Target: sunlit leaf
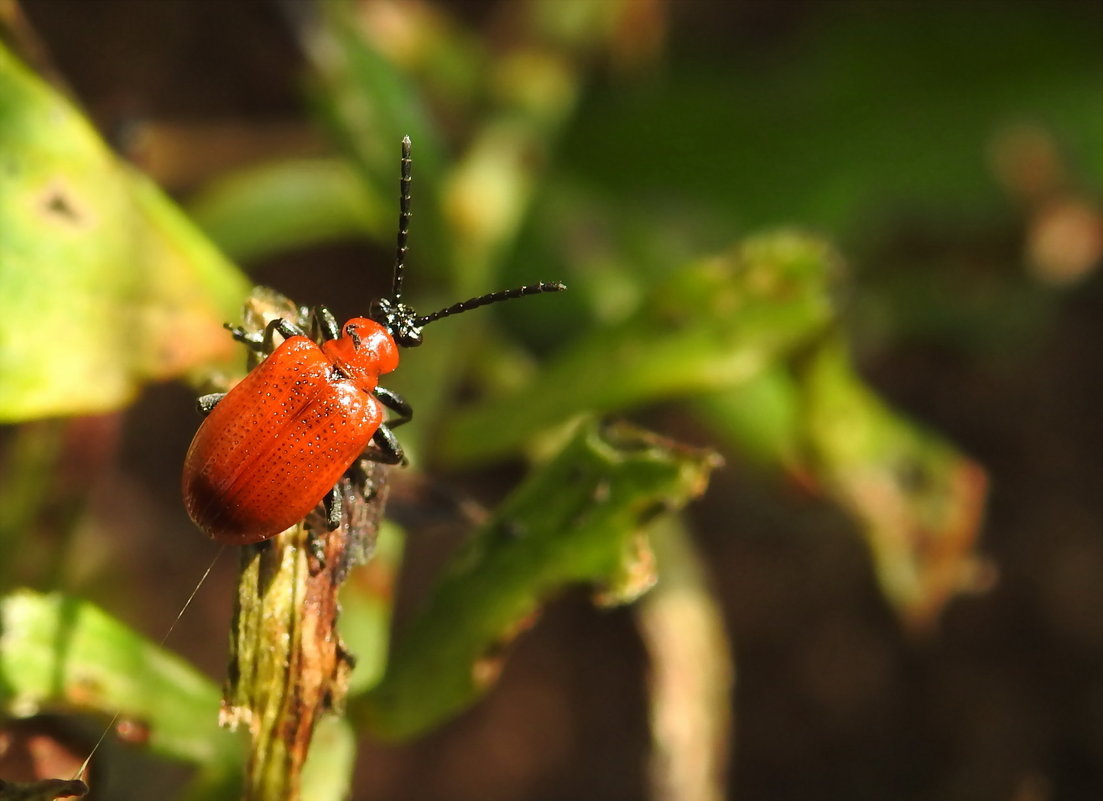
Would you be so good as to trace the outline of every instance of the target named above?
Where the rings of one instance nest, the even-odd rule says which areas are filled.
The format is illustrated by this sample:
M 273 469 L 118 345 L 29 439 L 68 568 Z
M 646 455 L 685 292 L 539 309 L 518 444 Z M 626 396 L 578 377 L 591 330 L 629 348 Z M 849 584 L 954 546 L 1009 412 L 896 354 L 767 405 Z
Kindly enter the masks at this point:
M 145 381 L 172 377 L 218 357 L 231 357 L 232 343 L 219 326 L 240 304 L 248 283 L 148 180 L 118 160 L 74 106 L 0 47 L 0 295 L 5 301 L 0 321 L 0 422 L 112 410 L 126 403 Z
M 239 738 L 217 727 L 221 690 L 184 661 L 146 640 L 90 603 L 63 595 L 20 591 L 0 599 L 0 704 L 7 713 L 57 709 L 97 712 L 105 722 L 116 713 L 139 722 L 148 733 L 148 746 L 154 753 L 200 765 L 210 786 L 234 782 L 241 751 Z

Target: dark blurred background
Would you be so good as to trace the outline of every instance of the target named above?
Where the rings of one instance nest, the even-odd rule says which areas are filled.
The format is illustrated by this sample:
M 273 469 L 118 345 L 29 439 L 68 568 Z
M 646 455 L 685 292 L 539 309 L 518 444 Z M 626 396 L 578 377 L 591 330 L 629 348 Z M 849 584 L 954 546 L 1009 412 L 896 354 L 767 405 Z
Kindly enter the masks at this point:
M 855 274 L 849 308 L 863 373 L 892 403 L 946 435 L 990 472 L 991 492 L 980 548 L 996 572 L 990 590 L 951 602 L 936 629 L 921 637 L 906 635 L 881 596 L 854 525 L 827 503 L 771 483 L 733 457 L 691 514 L 734 640 L 737 681 L 731 799 L 918 799 L 1035 801 L 1103 798 L 1103 285 L 1099 276 L 1103 177 L 1103 10 L 1093 2 L 646 2 L 664 12 L 659 45 L 598 67 L 557 156 L 557 169 L 576 172 L 625 204 L 667 209 L 684 252 L 708 252 L 738 234 L 782 224 L 814 229 L 837 242 Z M 23 0 L 21 5 L 55 66 L 107 138 L 182 199 L 224 171 L 269 157 L 324 152 L 330 147 L 309 116 L 301 91 L 306 64 L 288 27 L 288 3 L 109 0 Z M 644 655 L 628 611 L 596 611 L 581 592 L 557 601 L 513 649 L 500 684 L 479 706 L 420 742 L 400 747 L 362 742 L 356 799 L 643 799 L 648 744 Z M 99 512 L 126 541 L 101 540 L 71 580 L 112 611 L 157 639 L 212 553 L 180 509 L 177 480 L 192 421 L 187 387 L 152 387 L 122 422 L 122 450 L 109 492 L 97 490 Z M 252 275 L 305 303 L 330 301 L 341 318 L 379 289 L 363 265 L 385 275 L 387 254 L 346 242 L 251 264 Z M 223 669 L 233 563 L 225 560 L 170 644 L 217 679 Z M 415 597 L 454 536 L 413 533 L 403 594 Z M 515 479 L 504 469 L 487 474 L 431 478 L 490 502 Z M 480 36 L 496 5 L 464 1 L 445 6 Z M 650 424 L 706 445 L 692 419 L 658 409 Z M 95 585 L 104 559 L 116 564 L 114 587 Z

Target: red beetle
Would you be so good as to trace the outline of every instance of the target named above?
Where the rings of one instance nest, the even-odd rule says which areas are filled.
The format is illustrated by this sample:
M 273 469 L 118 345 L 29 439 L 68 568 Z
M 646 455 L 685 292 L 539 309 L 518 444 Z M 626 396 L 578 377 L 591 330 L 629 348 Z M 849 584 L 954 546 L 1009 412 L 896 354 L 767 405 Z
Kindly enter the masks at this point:
M 338 330 L 335 319 L 325 307 L 315 307 L 309 314 L 313 340 L 297 324 L 282 318 L 272 320 L 259 335 L 231 328 L 235 338 L 267 357 L 228 393 L 201 396 L 198 409 L 207 416 L 195 435 L 185 460 L 182 483 L 185 506 L 193 521 L 215 540 L 237 545 L 261 542 L 298 523 L 325 500 L 328 528 L 339 526 L 341 515 L 337 481 L 362 457 L 389 464 L 404 463 L 403 452 L 391 429 L 412 419 L 412 408 L 398 395 L 378 385 L 379 377 L 398 368 L 399 348 L 420 345 L 422 327 L 435 320 L 502 300 L 565 289 L 561 283 L 539 283 L 472 298 L 423 317 L 400 301 L 410 215 L 410 139 L 402 141 L 399 230 L 391 296 L 372 302 L 368 318 L 353 318 Z M 388 409 L 398 414 L 392 422 L 385 422 Z M 277 332 L 284 342 L 273 349 Z

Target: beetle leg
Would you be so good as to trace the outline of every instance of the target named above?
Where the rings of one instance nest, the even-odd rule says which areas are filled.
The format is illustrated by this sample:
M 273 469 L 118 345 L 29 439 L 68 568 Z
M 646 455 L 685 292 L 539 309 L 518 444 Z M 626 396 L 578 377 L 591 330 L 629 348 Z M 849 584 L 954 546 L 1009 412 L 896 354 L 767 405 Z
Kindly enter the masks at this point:
M 410 404 L 400 395 L 388 389 L 378 386 L 372 391 L 378 400 L 387 408 L 397 413 L 399 418 L 386 423 L 391 429 L 410 421 L 413 416 L 413 410 Z
M 199 397 L 196 401 L 196 406 L 199 413 L 204 417 L 208 415 L 218 403 L 228 393 L 211 393 Z
M 278 318 L 269 322 L 265 328 L 262 343 L 262 352 L 266 353 L 270 353 L 275 350 L 274 341 L 274 335 L 277 331 L 285 341 L 293 336 L 307 336 L 302 328 L 283 318 Z
M 262 333 L 250 333 L 240 326 L 224 325 L 235 340 L 243 344 L 256 353 L 271 353 L 274 349 L 273 333 L 278 331 L 284 339 L 294 336 L 305 336 L 305 332 L 298 326 L 281 317 L 270 321 Z
M 310 313 L 310 327 L 311 338 L 319 344 L 339 337 L 339 327 L 335 318 L 328 308 L 322 305 L 314 306 Z
M 250 333 L 240 326 L 233 326 L 227 323 L 223 325 L 231 334 L 235 340 L 245 345 L 254 352 L 259 353 L 263 351 L 263 335 L 259 333 Z
M 335 530 L 341 525 L 342 519 L 342 500 L 339 485 L 335 485 L 326 495 L 323 502 L 326 513 L 326 522 L 327 530 L 331 531 Z
M 387 425 L 383 424 L 379 426 L 372 438 L 372 443 L 375 447 L 364 451 L 364 457 L 370 460 L 384 464 L 395 465 L 400 464 L 405 465 L 407 461 L 402 448 L 394 434 Z

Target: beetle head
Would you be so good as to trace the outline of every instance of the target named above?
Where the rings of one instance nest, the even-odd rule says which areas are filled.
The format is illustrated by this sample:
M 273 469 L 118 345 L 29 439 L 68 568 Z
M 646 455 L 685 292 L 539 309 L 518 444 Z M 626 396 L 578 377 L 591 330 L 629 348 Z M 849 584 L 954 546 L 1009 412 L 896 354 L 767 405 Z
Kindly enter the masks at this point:
M 498 291 L 459 302 L 428 315 L 417 315 L 413 309 L 401 302 L 403 283 L 404 266 L 408 248 L 409 225 L 411 217 L 411 201 L 409 189 L 411 180 L 411 143 L 408 136 L 403 138 L 400 177 L 400 204 L 399 225 L 396 244 L 396 255 L 390 296 L 372 302 L 369 313 L 369 318 L 382 326 L 398 345 L 405 347 L 416 347 L 422 343 L 422 327 L 439 319 L 468 311 L 477 307 L 534 294 L 562 291 L 566 287 L 558 282 L 545 282 Z
M 414 309 L 400 302 L 387 298 L 373 300 L 369 312 L 369 318 L 383 327 L 394 339 L 397 344 L 403 347 L 415 347 L 422 344 L 422 325 L 418 324 L 418 319 Z

